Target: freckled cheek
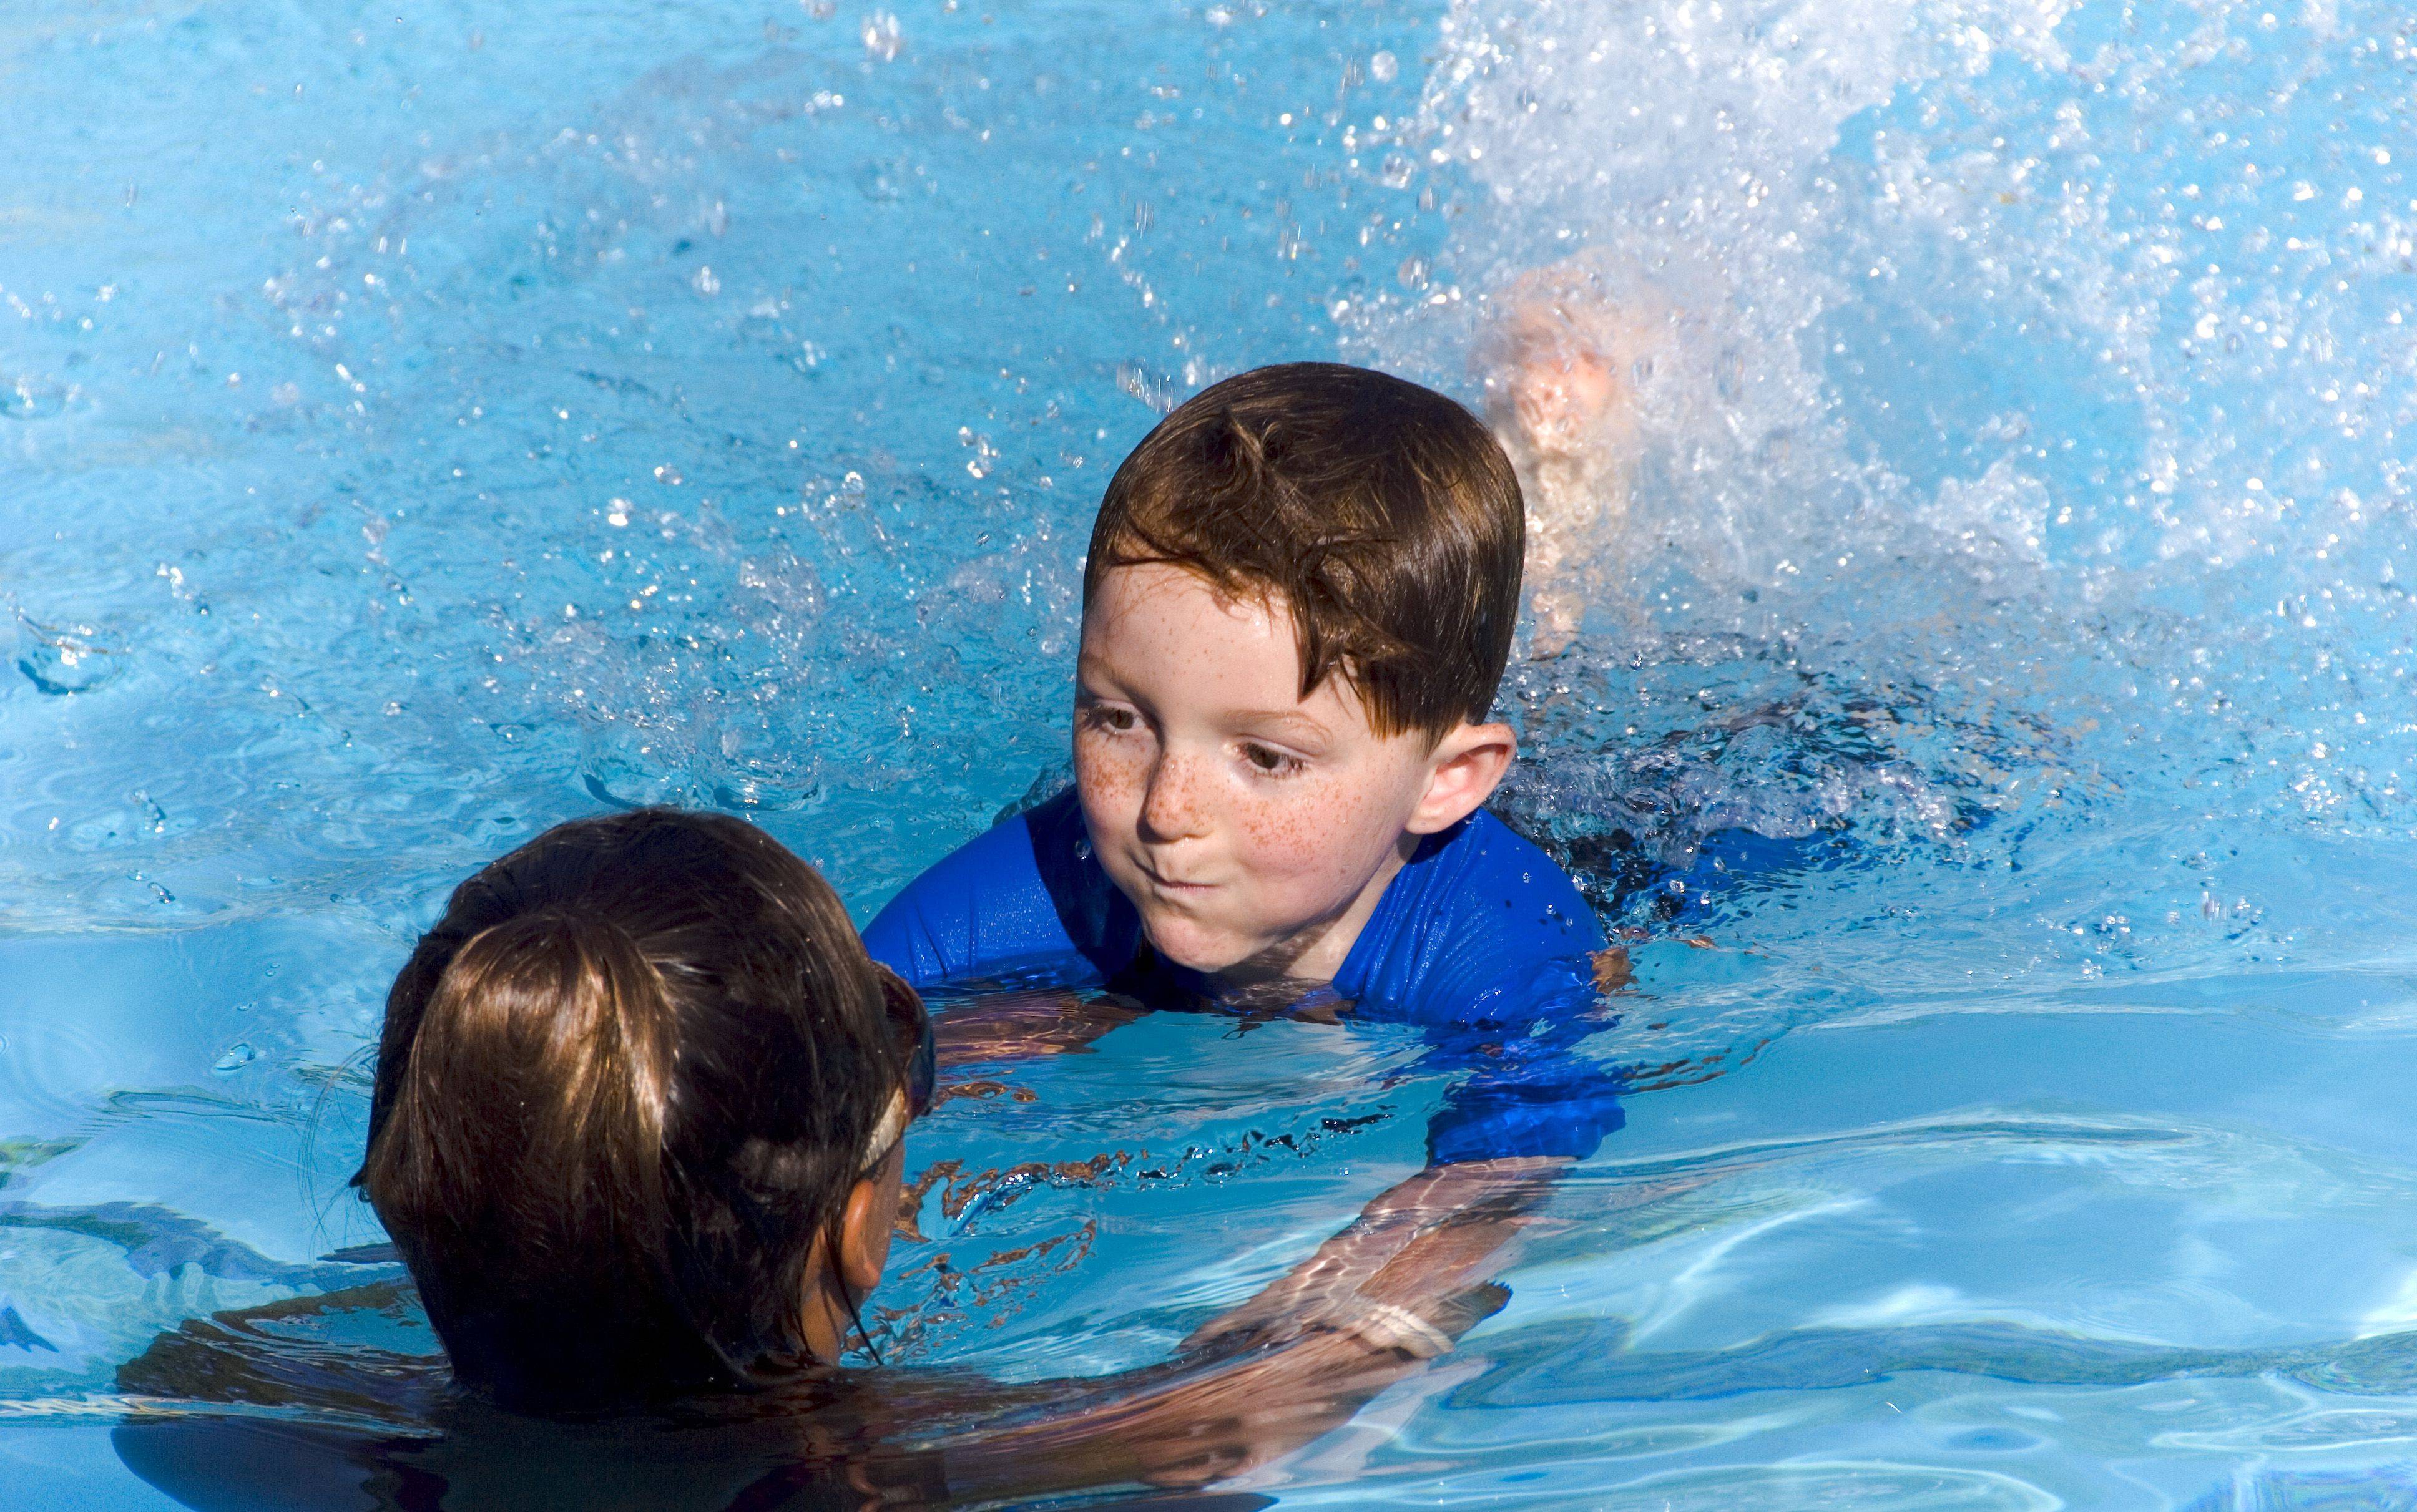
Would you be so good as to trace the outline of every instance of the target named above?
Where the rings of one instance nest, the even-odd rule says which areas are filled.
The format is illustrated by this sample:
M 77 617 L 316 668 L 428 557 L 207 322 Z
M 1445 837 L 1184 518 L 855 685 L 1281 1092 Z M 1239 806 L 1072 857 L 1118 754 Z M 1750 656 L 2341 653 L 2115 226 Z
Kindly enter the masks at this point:
M 1073 743 L 1073 784 L 1083 799 L 1083 816 L 1099 843 L 1119 843 L 1130 839 L 1141 816 L 1141 803 L 1150 784 L 1150 763 L 1125 741 L 1078 733 Z
M 1375 812 L 1363 794 L 1355 794 L 1349 786 L 1299 783 L 1278 794 L 1240 804 L 1235 820 L 1252 865 L 1265 875 L 1288 875 L 1307 879 L 1353 873 L 1392 837 L 1373 837 L 1368 833 Z
M 1137 808 L 1148 776 L 1148 762 L 1112 740 L 1078 733 L 1074 745 L 1075 776 L 1086 808 L 1097 811 L 1128 811 Z

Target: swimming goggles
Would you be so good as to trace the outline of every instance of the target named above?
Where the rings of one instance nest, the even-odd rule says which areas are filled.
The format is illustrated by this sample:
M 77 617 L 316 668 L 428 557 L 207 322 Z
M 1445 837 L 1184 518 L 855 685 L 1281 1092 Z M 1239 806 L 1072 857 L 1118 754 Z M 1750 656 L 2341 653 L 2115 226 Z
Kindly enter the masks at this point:
M 906 1066 L 903 1084 L 892 1093 L 865 1145 L 859 1170 L 868 1170 L 881 1161 L 903 1136 L 908 1125 L 924 1115 L 931 1108 L 936 1081 L 936 1050 L 932 1023 L 918 993 L 894 973 L 876 961 L 874 968 L 880 981 L 885 1009 L 899 1061 Z

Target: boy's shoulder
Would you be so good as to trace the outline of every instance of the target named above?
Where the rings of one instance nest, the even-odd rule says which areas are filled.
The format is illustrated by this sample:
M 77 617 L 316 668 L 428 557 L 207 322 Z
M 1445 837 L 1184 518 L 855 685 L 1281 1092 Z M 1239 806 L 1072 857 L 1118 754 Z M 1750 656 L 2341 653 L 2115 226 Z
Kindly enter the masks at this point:
M 1002 821 L 929 867 L 887 904 L 862 933 L 868 952 L 918 988 L 996 974 L 1012 965 L 1083 957 L 1102 975 L 1130 957 L 1139 922 L 1090 854 L 1075 794 L 1071 788 L 1056 797 Z
M 1585 953 L 1603 947 L 1602 930 L 1573 880 L 1544 851 L 1482 809 L 1452 829 L 1432 839 L 1401 871 L 1386 902 L 1399 893 L 1404 910 L 1422 915 L 1427 928 L 1443 928 L 1462 940 L 1484 939 L 1507 947 L 1555 954 Z
M 1452 829 L 1430 839 L 1395 877 L 1336 978 L 1337 991 L 1406 1018 L 1464 1020 L 1492 1008 L 1525 1016 L 1539 993 L 1557 998 L 1573 993 L 1592 1003 L 1588 959 L 1606 944 L 1601 926 L 1573 881 L 1543 851 L 1482 809 Z

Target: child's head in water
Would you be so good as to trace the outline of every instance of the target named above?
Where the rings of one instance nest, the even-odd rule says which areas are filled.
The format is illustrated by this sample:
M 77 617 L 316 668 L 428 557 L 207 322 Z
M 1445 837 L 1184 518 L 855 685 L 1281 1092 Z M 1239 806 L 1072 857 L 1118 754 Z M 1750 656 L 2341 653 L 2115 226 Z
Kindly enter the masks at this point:
M 849 1321 L 885 1264 L 901 1175 L 900 1135 L 931 1095 L 930 1031 L 912 991 L 866 956 L 841 903 L 814 870 L 760 830 L 725 816 L 649 810 L 560 824 L 465 881 L 392 986 L 382 1035 L 366 1158 L 357 1178 L 408 1264 L 459 1379 L 515 1405 L 603 1405 L 733 1384 L 838 1353 Z
M 1452 400 L 1395 377 L 1335 364 L 1264 368 L 1217 384 L 1181 405 L 1124 461 L 1102 498 L 1087 567 L 1073 753 L 1085 821 L 1103 869 L 1136 908 L 1154 948 L 1181 965 L 1239 980 L 1332 977 L 1390 881 L 1424 836 L 1451 828 L 1488 797 L 1516 750 L 1511 730 L 1488 719 L 1518 614 L 1524 529 L 1519 488 L 1509 461 L 1482 424 Z

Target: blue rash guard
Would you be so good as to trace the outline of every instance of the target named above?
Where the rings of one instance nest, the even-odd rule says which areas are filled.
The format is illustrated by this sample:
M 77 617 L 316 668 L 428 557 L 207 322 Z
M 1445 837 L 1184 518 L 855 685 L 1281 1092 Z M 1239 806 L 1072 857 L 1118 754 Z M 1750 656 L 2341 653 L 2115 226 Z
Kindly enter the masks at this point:
M 1426 840 L 1391 881 L 1330 986 L 1353 1005 L 1353 1017 L 1422 1025 L 1434 1049 L 1421 1068 L 1465 1075 L 1429 1126 L 1429 1157 L 1436 1164 L 1518 1156 L 1586 1156 L 1623 1123 L 1619 1075 L 1576 1050 L 1578 1040 L 1608 1025 L 1598 1014 L 1590 957 L 1606 944 L 1599 924 L 1569 879 L 1544 854 L 1484 811 Z M 1075 794 L 1071 790 L 972 840 L 928 869 L 886 906 L 863 933 L 868 951 L 919 989 L 1009 977 L 1074 986 L 1125 979 L 1148 959 L 1138 915 L 1094 857 Z M 1158 962 L 1156 970 L 1178 985 L 1193 975 Z

